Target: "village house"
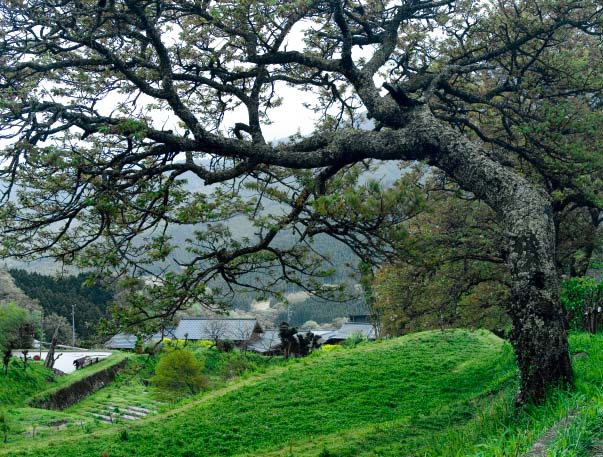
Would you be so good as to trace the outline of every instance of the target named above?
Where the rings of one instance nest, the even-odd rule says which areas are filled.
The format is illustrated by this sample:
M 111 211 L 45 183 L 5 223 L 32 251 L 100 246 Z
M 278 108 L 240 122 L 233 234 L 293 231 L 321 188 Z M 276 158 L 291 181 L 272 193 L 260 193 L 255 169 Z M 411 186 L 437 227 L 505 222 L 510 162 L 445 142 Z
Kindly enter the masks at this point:
M 297 333 L 304 336 L 310 333 L 319 337 L 318 346 L 325 344 L 339 344 L 346 339 L 354 335 L 360 335 L 368 340 L 376 340 L 376 332 L 374 326 L 369 323 L 362 323 L 348 322 L 339 329 L 327 330 L 315 330 L 299 329 Z M 259 338 L 248 344 L 247 349 L 265 355 L 271 355 L 280 354 L 282 350 L 282 345 L 278 330 L 266 330 Z
M 240 347 L 246 346 L 252 342 L 260 339 L 264 331 L 255 318 L 217 318 L 187 317 L 181 319 L 174 332 L 175 339 L 187 339 L 192 341 L 203 340 L 208 340 L 216 342 L 230 340 Z
M 262 354 L 268 355 L 279 354 L 281 350 L 281 341 L 277 330 L 268 330 L 264 331 L 255 318 L 221 318 L 185 317 L 180 320 L 177 327 L 166 330 L 163 336 L 167 338 L 194 341 L 205 340 L 212 341 L 216 344 L 228 340 L 232 341 L 236 346 Z M 303 335 L 310 333 L 319 336 L 318 345 L 329 344 L 338 344 L 354 335 L 360 335 L 368 340 L 376 340 L 376 332 L 373 325 L 358 318 L 359 322 L 347 322 L 338 330 L 315 330 L 299 329 L 298 334 Z M 125 333 L 120 333 L 113 336 L 105 345 L 108 349 L 133 350 L 136 345 L 137 339 L 136 335 Z M 145 346 L 161 340 L 162 335 L 158 333 L 145 339 Z

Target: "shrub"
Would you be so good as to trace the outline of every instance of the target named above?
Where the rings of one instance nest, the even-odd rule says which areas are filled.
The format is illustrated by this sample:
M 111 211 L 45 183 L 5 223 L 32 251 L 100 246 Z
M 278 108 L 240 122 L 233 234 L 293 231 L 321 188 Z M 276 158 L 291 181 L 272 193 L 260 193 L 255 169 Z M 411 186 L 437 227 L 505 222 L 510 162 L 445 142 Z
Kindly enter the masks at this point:
M 335 344 L 323 344 L 321 347 L 322 352 L 330 352 L 338 350 L 340 350 L 343 348 L 339 345 Z
M 207 388 L 207 382 L 201 373 L 203 367 L 203 363 L 196 359 L 193 353 L 187 349 L 177 349 L 164 353 L 161 357 L 155 368 L 155 374 L 151 379 L 151 383 L 157 390 L 160 395 L 169 398 L 195 394 Z
M 227 361 L 224 367 L 223 373 L 223 377 L 227 379 L 231 379 L 240 376 L 245 372 L 250 369 L 254 368 L 253 364 L 244 358 L 238 353 L 236 357 L 234 357 Z
M 220 351 L 225 352 L 231 352 L 235 347 L 235 342 L 229 339 L 225 339 L 220 341 L 219 341 L 217 346 Z
M 568 320 L 572 328 L 578 330 L 583 329 L 592 333 L 596 332 L 599 325 L 600 317 L 603 313 L 603 282 L 597 282 L 593 277 L 575 277 L 564 280 L 561 285 L 561 300 L 568 314 Z
M 367 342 L 367 337 L 363 334 L 359 332 L 352 332 L 342 343 L 342 345 L 349 348 L 354 347 L 363 342 Z

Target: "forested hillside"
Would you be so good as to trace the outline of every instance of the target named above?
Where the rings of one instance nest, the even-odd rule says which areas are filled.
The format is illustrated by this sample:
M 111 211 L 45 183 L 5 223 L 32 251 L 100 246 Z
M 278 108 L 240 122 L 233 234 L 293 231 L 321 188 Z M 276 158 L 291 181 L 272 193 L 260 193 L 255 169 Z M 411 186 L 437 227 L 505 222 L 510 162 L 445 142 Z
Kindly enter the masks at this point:
M 82 340 L 93 340 L 96 335 L 97 325 L 101 319 L 107 317 L 107 305 L 113 298 L 113 292 L 94 286 L 90 287 L 84 285 L 87 275 L 83 273 L 73 276 L 66 276 L 61 279 L 19 269 L 11 269 L 10 272 L 17 286 L 24 291 L 26 295 L 38 301 L 44 311 L 45 315 L 55 314 L 67 318 L 71 322 L 72 305 L 75 305 L 75 320 L 76 332 Z
M 336 319 L 342 317 L 346 318 L 351 315 L 365 314 L 369 313 L 362 298 L 351 299 L 343 302 L 334 301 L 330 301 L 316 297 L 310 297 L 305 300 L 288 304 L 289 308 L 280 312 L 275 320 L 277 322 L 286 321 L 295 326 L 300 326 L 309 321 L 315 321 L 321 324 L 329 323 Z

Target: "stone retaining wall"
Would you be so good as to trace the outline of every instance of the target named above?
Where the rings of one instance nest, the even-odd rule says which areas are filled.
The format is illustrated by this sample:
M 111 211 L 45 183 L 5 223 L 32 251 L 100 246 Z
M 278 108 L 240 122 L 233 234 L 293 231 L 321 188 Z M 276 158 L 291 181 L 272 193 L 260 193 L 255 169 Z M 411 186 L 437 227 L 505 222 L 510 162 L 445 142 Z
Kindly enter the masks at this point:
M 124 359 L 118 363 L 92 374 L 89 376 L 57 390 L 47 395 L 36 396 L 29 401 L 31 407 L 55 410 L 62 410 L 71 406 L 79 402 L 91 394 L 112 382 L 115 378 L 118 372 L 126 366 L 128 360 Z

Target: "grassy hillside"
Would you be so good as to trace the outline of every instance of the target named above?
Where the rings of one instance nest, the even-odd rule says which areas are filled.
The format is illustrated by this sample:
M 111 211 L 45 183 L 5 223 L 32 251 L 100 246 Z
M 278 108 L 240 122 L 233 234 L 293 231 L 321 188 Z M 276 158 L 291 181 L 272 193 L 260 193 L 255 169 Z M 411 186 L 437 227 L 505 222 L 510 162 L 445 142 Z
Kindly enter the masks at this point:
M 0 431 L 9 442 L 6 446 L 12 443 L 16 446 L 33 441 L 41 442 L 59 434 L 64 435 L 77 434 L 99 428 L 99 424 L 91 416 L 75 415 L 67 412 L 53 411 L 28 407 L 30 400 L 34 398 L 47 398 L 56 391 L 121 361 L 128 355 L 123 353 L 115 353 L 107 359 L 65 376 L 57 376 L 40 362 L 30 362 L 24 371 L 22 361 L 15 358 L 11 360 L 9 371 L 6 375 L 0 372 Z
M 127 425 L 121 424 L 89 433 L 81 432 L 6 446 L 0 454 L 15 456 L 168 456 L 172 457 L 213 456 L 351 457 L 356 456 L 521 456 L 560 419 L 574 417 L 570 422 L 548 434 L 547 445 L 552 456 L 581 456 L 603 420 L 603 338 L 586 335 L 572 336 L 572 352 L 576 354 L 577 387 L 573 393 L 553 392 L 545 405 L 513 409 L 513 397 L 516 391 L 516 371 L 510 346 L 487 331 L 456 331 L 426 332 L 349 349 L 339 348 L 247 376 L 189 400 L 177 408 Z
M 27 398 L 48 388 L 50 384 L 54 379 L 54 375 L 52 371 L 46 368 L 40 363 L 29 363 L 26 370 L 22 369 L 23 365 L 21 360 L 13 358 L 10 363 L 10 368 L 6 376 L 2 371 L 0 374 L 0 405 L 5 406 L 13 406 L 23 404 Z
M 29 362 L 27 368 L 23 370 L 23 364 L 21 359 L 13 357 L 10 363 L 10 368 L 7 374 L 0 373 L 0 407 L 13 406 L 25 406 L 26 401 L 38 395 L 46 396 L 55 391 L 92 374 L 115 364 L 129 356 L 125 353 L 115 352 L 109 357 L 95 364 L 90 365 L 67 376 L 57 376 L 40 362 Z
M 77 447 L 69 440 L 53 443 L 52 447 L 34 447 L 28 451 L 13 449 L 11 455 L 62 456 L 101 455 L 105 451 L 111 456 L 149 455 L 261 455 L 271 452 L 298 455 L 331 455 L 329 449 L 338 449 L 337 455 L 360 455 L 364 452 L 373 452 L 378 442 L 387 448 L 388 455 L 399 455 L 402 449 L 420 449 L 431 441 L 429 433 L 470 419 L 489 396 L 513 382 L 515 370 L 510 348 L 489 332 L 454 331 L 444 333 L 430 332 L 364 346 L 349 351 L 341 350 L 303 360 L 204 395 L 169 413 L 144 420 L 120 433 L 98 432 L 93 439 L 78 442 Z M 396 429 L 396 441 L 391 443 L 391 427 Z

